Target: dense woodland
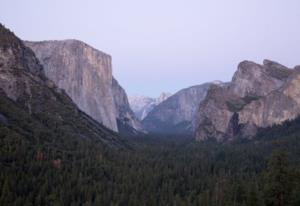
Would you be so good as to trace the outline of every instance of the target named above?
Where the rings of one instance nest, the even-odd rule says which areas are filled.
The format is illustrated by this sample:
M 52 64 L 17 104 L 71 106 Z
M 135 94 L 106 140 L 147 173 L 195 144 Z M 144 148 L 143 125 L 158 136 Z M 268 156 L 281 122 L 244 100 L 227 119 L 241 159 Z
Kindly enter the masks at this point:
M 253 140 L 248 140 L 240 138 L 234 141 L 225 143 L 218 143 L 214 141 L 196 142 L 191 138 L 185 137 L 160 137 L 154 136 L 127 138 L 127 142 L 123 148 L 111 147 L 95 140 L 74 138 L 68 131 L 68 127 L 63 125 L 57 126 L 56 134 L 47 130 L 53 124 L 46 121 L 37 121 L 17 106 L 1 97 L 0 106 L 0 163 L 1 167 L 0 178 L 0 205 L 9 206 L 18 205 L 22 206 L 39 205 L 121 205 L 140 206 L 167 205 L 182 206 L 186 205 L 221 206 L 231 205 L 270 206 L 300 205 L 300 118 L 282 125 L 261 130 Z

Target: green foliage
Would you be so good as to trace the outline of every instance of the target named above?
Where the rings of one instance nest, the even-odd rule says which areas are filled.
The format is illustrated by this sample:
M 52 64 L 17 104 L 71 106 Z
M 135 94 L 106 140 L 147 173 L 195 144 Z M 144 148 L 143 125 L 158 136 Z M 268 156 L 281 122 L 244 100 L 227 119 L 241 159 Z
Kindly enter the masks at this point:
M 250 103 L 250 102 L 258 100 L 260 97 L 255 95 L 249 94 L 247 96 L 243 97 L 243 101 L 244 100 L 246 104 Z
M 288 164 L 288 160 L 286 152 L 280 151 L 275 151 L 276 152 L 273 152 L 270 161 L 269 159 L 267 170 L 265 174 L 265 182 L 266 180 L 265 189 L 265 193 L 264 193 L 266 205 L 269 206 L 275 205 L 276 206 L 281 206 L 286 205 L 288 201 L 291 188 L 291 175 L 290 177 L 291 172 L 289 171 Z
M 247 104 L 244 100 L 240 99 L 239 100 L 229 101 L 226 102 L 227 107 L 230 111 L 235 112 L 237 112 L 243 109 L 243 107 Z
M 226 102 L 227 108 L 232 112 L 237 112 L 243 109 L 244 107 L 245 106 L 251 102 L 259 99 L 260 97 L 254 95 L 248 94 L 248 95 L 240 99 L 237 99 L 229 101 Z
M 276 194 L 284 193 L 284 205 L 299 206 L 300 176 L 300 119 L 260 131 L 258 136 L 252 140 L 242 139 L 227 143 L 219 144 L 214 141 L 196 142 L 191 138 L 169 137 L 137 137 L 128 139 L 132 149 L 119 149 L 108 147 L 96 139 L 80 138 L 75 134 L 70 126 L 70 122 L 80 127 L 69 113 L 68 122 L 62 123 L 55 116 L 47 115 L 41 116 L 30 115 L 17 105 L 6 99 L 0 98 L 0 163 L 1 167 L 0 178 L 0 205 L 130 205 L 135 206 L 146 205 L 196 205 L 212 206 L 275 205 Z M 289 152 L 284 155 L 276 152 L 278 146 Z

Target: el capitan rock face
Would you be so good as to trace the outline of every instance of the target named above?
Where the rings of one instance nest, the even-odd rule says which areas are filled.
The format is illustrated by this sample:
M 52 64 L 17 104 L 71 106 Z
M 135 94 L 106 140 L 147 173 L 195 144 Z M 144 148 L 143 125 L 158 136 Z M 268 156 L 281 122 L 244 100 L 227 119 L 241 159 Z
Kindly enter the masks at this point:
M 142 122 L 146 130 L 153 133 L 164 134 L 190 134 L 194 131 L 194 127 L 193 122 L 197 109 L 200 103 L 204 98 L 211 83 L 207 83 L 201 85 L 195 86 L 181 90 L 168 98 L 160 104 L 157 105 L 146 117 Z M 223 84 L 218 82 L 217 84 Z
M 244 137 L 252 137 L 256 132 L 258 127 L 265 127 L 280 123 L 286 120 L 294 119 L 300 112 L 300 98 L 299 94 L 300 78 L 299 68 L 290 69 L 279 64 L 265 59 L 262 66 L 253 62 L 245 61 L 239 64 L 238 69 L 234 75 L 230 84 L 225 87 L 212 86 L 209 90 L 207 96 L 200 105 L 196 120 L 196 140 L 203 140 L 211 138 L 215 138 L 219 141 L 235 138 L 239 136 Z
M 237 137 L 250 137 L 254 135 L 258 127 L 265 127 L 280 123 L 286 120 L 295 118 L 299 113 L 300 102 L 298 93 L 299 75 L 299 69 L 290 69 L 273 61 L 265 60 L 262 65 L 247 61 L 241 62 L 230 83 L 226 84 L 205 84 L 184 89 L 152 108 L 143 121 L 143 127 L 131 109 L 125 92 L 112 75 L 111 60 L 110 56 L 93 48 L 82 42 L 75 40 L 66 40 L 63 41 L 25 42 L 35 53 L 45 70 L 37 69 L 32 72 L 42 73 L 70 96 L 79 108 L 96 120 L 112 130 L 124 133 L 137 133 L 145 128 L 148 132 L 166 134 L 190 134 L 195 132 L 197 140 L 204 140 L 210 138 L 215 138 L 220 141 Z M 36 61 L 30 60 L 30 50 L 25 50 L 21 57 L 31 64 L 40 64 Z M 13 92 L 9 93 L 13 99 Z
M 53 139 L 68 138 L 86 139 L 106 143 L 113 146 L 122 147 L 124 146 L 121 139 L 119 139 L 118 135 L 95 121 L 80 110 L 78 108 L 64 91 L 60 89 L 50 80 L 45 76 L 43 67 L 35 56 L 32 50 L 24 45 L 22 41 L 15 36 L 15 35 L 0 24 L 0 94 L 1 106 L 0 108 L 1 120 L 8 129 L 14 130 L 22 136 L 31 139 L 38 138 L 43 139 L 52 137 Z
M 82 110 L 93 118 L 107 127 L 115 131 L 119 131 L 118 126 L 118 120 L 127 118 L 126 126 L 131 127 L 135 130 L 141 130 L 140 124 L 137 119 L 133 116 L 129 106 L 125 91 L 117 84 L 113 78 L 112 74 L 111 57 L 103 52 L 99 51 L 80 41 L 76 40 L 65 40 L 63 41 L 24 42 L 25 44 L 33 50 L 45 69 L 45 73 L 48 78 L 55 82 L 58 87 L 65 90 L 66 92 L 78 106 Z

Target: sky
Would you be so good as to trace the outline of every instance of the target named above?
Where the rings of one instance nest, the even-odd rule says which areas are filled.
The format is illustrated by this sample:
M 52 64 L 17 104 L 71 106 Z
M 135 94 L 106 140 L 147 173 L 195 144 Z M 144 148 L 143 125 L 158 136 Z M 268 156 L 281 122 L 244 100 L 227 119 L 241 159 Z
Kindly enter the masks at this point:
M 156 97 L 162 92 L 174 92 L 187 87 L 215 80 L 230 81 L 240 61 L 249 60 L 262 63 L 263 59 L 271 59 L 290 67 L 300 64 L 300 0 L 294 0 L 147 0 L 24 0 L 0 0 L 0 21 L 22 39 L 31 41 L 48 40 L 79 39 L 99 50 L 112 55 L 113 74 L 129 95 L 141 95 Z

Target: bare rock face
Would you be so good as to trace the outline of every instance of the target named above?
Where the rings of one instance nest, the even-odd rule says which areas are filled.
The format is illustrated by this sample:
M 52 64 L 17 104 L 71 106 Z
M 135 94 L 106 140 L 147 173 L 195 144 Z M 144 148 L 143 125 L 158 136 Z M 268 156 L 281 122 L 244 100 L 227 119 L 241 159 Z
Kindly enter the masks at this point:
M 190 134 L 194 131 L 194 126 L 193 121 L 198 107 L 200 103 L 204 98 L 211 83 L 207 83 L 201 85 L 195 86 L 181 90 L 170 97 L 161 103 L 156 106 L 146 117 L 142 122 L 146 130 L 153 133 L 166 134 Z
M 116 115 L 112 93 L 112 82 L 111 57 L 90 47 L 82 42 L 74 40 L 68 40 L 64 41 L 55 41 L 31 42 L 26 42 L 26 45 L 30 47 L 44 66 L 46 76 L 53 81 L 60 88 L 64 89 L 66 92 L 78 106 L 81 109 L 96 120 L 111 129 L 117 132 L 117 126 L 115 117 Z
M 99 51 L 80 41 L 76 40 L 65 40 L 62 41 L 25 42 L 25 44 L 33 50 L 45 69 L 45 73 L 48 78 L 55 82 L 58 87 L 66 91 L 66 92 L 78 106 L 82 110 L 92 117 L 94 119 L 109 128 L 115 131 L 118 131 L 118 119 L 130 118 L 127 122 L 127 126 L 137 130 L 140 129 L 139 123 L 134 116 L 127 115 L 133 111 L 130 110 L 125 91 L 119 86 L 114 85 L 114 82 L 112 74 L 111 57 L 103 52 Z M 125 107 L 128 112 L 123 112 Z M 124 103 L 125 105 L 120 105 Z
M 156 99 L 154 98 L 149 97 L 140 95 L 137 95 L 133 96 L 129 96 L 129 103 L 131 108 L 137 117 L 138 118 L 141 120 L 143 120 L 147 115 L 156 105 Z
M 7 123 L 12 120 L 6 114 L 11 114 L 17 111 L 21 111 L 27 115 L 28 119 L 22 119 L 26 124 L 27 129 L 35 127 L 40 128 L 47 128 L 48 135 L 58 137 L 83 138 L 109 143 L 110 145 L 121 146 L 122 142 L 115 133 L 95 121 L 78 109 L 78 108 L 64 91 L 60 89 L 50 80 L 45 76 L 43 68 L 31 49 L 25 46 L 21 40 L 16 37 L 13 33 L 0 24 L 0 91 L 1 103 L 5 103 L 10 102 L 11 106 L 1 110 L 1 120 Z M 30 137 L 42 135 L 42 133 L 29 133 L 34 130 L 26 130 L 24 136 L 29 135 Z M 24 124 L 15 120 L 14 125 L 16 129 L 20 125 L 19 132 Z M 32 119 L 39 125 L 32 125 Z
M 117 120 L 118 128 L 120 133 L 136 134 L 144 131 L 142 125 L 133 112 L 130 107 L 127 96 L 125 91 L 119 84 L 117 80 L 113 78 L 112 84 L 112 88 L 117 115 Z
M 170 93 L 162 92 L 158 98 L 154 98 L 143 96 L 130 96 L 129 98 L 129 102 L 130 106 L 137 117 L 141 120 L 142 120 L 147 116 L 149 112 L 153 110 L 156 106 L 164 101 L 169 98 L 172 94 Z
M 273 124 L 279 124 L 286 120 L 292 120 L 300 114 L 300 88 L 299 90 L 300 82 L 300 73 L 296 68 L 286 81 L 284 85 L 277 90 L 272 91 L 271 93 L 257 100 L 252 102 L 246 106 L 240 114 L 240 118 L 241 122 L 252 122 L 256 125 L 260 127 L 265 127 L 269 126 Z
M 209 90 L 207 96 L 200 105 L 196 120 L 196 140 L 203 140 L 213 138 L 222 141 L 239 137 L 252 137 L 256 132 L 258 127 L 266 127 L 275 124 L 279 124 L 283 121 L 293 119 L 300 114 L 299 88 L 300 84 L 300 78 L 298 69 L 290 69 L 270 60 L 265 60 L 262 65 L 247 61 L 240 63 L 237 71 L 234 75 L 230 84 L 225 87 L 212 86 Z
M 277 63 L 265 59 L 263 65 L 260 65 L 253 62 L 247 61 L 242 62 L 238 65 L 238 69 L 233 76 L 232 81 L 230 87 L 230 91 L 235 94 L 239 96 L 244 97 L 248 95 L 263 96 L 267 95 L 270 92 L 281 87 L 285 80 L 291 72 L 289 69 Z

